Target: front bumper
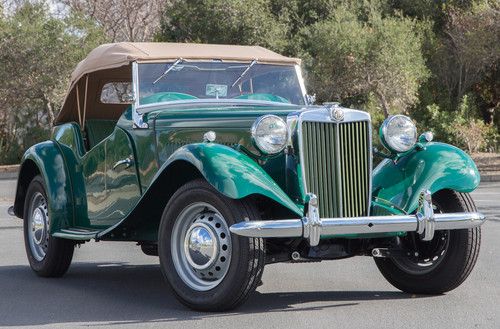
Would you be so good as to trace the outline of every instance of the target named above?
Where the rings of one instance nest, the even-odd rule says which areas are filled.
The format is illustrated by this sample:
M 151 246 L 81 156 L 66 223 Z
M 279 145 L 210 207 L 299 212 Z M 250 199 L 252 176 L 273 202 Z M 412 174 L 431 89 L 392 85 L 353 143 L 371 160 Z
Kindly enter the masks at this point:
M 319 218 L 317 196 L 310 195 L 307 207 L 307 215 L 301 219 L 292 219 L 257 221 L 243 221 L 231 226 L 230 231 L 237 235 L 249 237 L 272 238 L 304 238 L 308 239 L 310 246 L 318 246 L 321 236 L 349 234 L 363 234 L 397 232 L 417 232 L 425 242 L 433 239 L 434 231 L 439 230 L 467 229 L 482 225 L 486 220 L 484 215 L 478 212 L 434 214 L 430 191 L 423 191 L 420 196 L 418 209 L 415 215 L 374 216 L 347 218 Z

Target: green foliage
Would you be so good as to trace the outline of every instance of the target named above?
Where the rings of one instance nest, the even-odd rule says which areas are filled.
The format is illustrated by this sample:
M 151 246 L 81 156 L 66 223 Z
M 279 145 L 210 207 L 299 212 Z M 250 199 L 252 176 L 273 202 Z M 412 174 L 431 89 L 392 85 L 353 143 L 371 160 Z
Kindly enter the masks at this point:
M 433 130 L 437 139 L 466 148 L 470 151 L 498 151 L 500 120 L 500 6 L 497 0 L 267 0 L 248 1 L 244 0 L 170 0 L 164 2 L 161 26 L 154 37 L 159 41 L 218 43 L 259 45 L 287 55 L 302 57 L 309 92 L 317 95 L 318 101 L 339 101 L 348 106 L 371 112 L 375 131 L 387 114 L 408 113 L 417 123 L 420 131 Z M 98 44 L 105 42 L 103 27 L 111 24 L 111 30 L 120 32 L 125 21 L 131 22 L 129 12 L 123 15 L 111 0 L 101 0 L 98 8 L 114 8 L 114 15 L 94 15 L 96 7 L 84 1 L 73 1 L 88 7 L 86 18 L 77 15 L 72 6 L 66 16 L 56 17 L 51 15 L 44 0 L 26 0 L 11 2 L 17 4 L 4 15 L 0 6 L 0 126 L 0 163 L 16 163 L 26 147 L 48 136 L 52 121 L 59 110 L 69 77 L 77 62 Z M 142 20 L 140 29 L 148 32 L 156 28 L 155 20 Z M 133 1 L 142 8 L 140 1 Z M 128 26 L 131 32 L 136 26 Z
M 447 142 L 466 149 L 469 153 L 473 153 L 481 151 L 498 152 L 498 146 L 500 135 L 497 128 L 492 124 L 487 124 L 482 120 L 478 119 L 478 109 L 471 96 L 465 95 L 462 99 L 457 111 L 450 111 L 442 110 L 438 105 L 434 104 L 427 106 L 425 112 L 422 116 L 424 119 L 418 122 L 421 131 L 429 130 L 433 131 L 437 139 Z
M 286 44 L 286 26 L 275 19 L 271 13 L 269 1 L 263 0 L 246 1 L 242 0 L 229 0 L 225 1 L 211 0 L 195 0 L 191 1 L 176 0 L 166 3 L 165 14 L 162 20 L 162 28 L 156 39 L 163 41 L 192 42 L 254 45 L 259 45 L 277 50 L 283 50 Z
M 69 16 L 64 19 L 59 19 L 50 15 L 46 6 L 42 3 L 25 2 L 10 16 L 0 18 L 0 79 L 1 83 L 0 88 L 0 163 L 14 163 L 18 161 L 24 149 L 37 142 L 48 138 L 52 123 L 65 95 L 69 77 L 76 64 L 93 48 L 104 41 L 99 28 L 91 22 L 76 16 Z
M 335 99 L 344 100 L 354 96 L 371 94 L 375 96 L 384 114 L 407 112 L 407 108 L 418 101 L 418 91 L 422 82 L 426 80 L 428 73 L 422 53 L 422 39 L 417 22 L 400 16 L 382 17 L 379 7 L 360 7 L 361 17 L 346 6 L 339 6 L 329 19 L 316 23 L 302 30 L 301 36 L 304 52 L 304 56 L 307 60 L 310 85 L 321 100 Z

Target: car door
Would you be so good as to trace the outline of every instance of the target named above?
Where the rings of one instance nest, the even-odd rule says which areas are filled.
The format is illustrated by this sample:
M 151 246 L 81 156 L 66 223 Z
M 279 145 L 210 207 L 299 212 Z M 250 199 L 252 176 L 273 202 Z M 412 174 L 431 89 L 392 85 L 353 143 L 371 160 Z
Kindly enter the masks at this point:
M 89 222 L 91 227 L 100 228 L 106 228 L 116 224 L 126 217 L 137 203 L 141 194 L 137 173 L 135 160 L 132 142 L 127 133 L 119 127 L 115 127 L 113 133 L 98 144 L 86 154 L 83 160 L 83 173 L 85 178 L 87 202 Z

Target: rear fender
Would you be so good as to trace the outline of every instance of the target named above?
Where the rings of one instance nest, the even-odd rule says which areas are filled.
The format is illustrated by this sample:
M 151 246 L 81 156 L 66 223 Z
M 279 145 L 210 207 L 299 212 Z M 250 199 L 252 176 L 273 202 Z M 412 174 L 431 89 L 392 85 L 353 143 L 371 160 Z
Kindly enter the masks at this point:
M 71 183 L 66 165 L 62 154 L 57 144 L 52 141 L 47 141 L 35 145 L 29 148 L 25 153 L 21 161 L 21 165 L 18 180 L 14 208 L 15 215 L 20 218 L 24 218 L 24 206 L 27 189 L 32 179 L 39 174 L 43 177 L 45 184 L 51 221 L 50 229 L 51 233 L 55 232 L 61 228 L 68 227 L 73 220 L 73 197 Z

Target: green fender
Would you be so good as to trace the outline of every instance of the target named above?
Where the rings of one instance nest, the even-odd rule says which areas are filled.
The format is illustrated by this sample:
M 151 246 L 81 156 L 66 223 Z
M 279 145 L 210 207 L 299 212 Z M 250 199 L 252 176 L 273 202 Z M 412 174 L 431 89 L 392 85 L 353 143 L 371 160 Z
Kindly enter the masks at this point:
M 427 189 L 434 193 L 440 190 L 449 189 L 461 192 L 470 192 L 478 187 L 480 180 L 480 175 L 474 161 L 463 151 L 451 145 L 442 143 L 426 143 L 422 148 L 416 149 L 403 156 L 396 161 L 389 159 L 385 159 L 374 169 L 372 186 L 373 196 L 386 200 L 409 213 L 413 212 L 417 208 L 419 195 L 422 190 Z
M 16 194 L 15 208 L 17 217 L 22 217 L 24 197 L 29 183 L 28 179 L 32 178 L 33 174 L 28 167 L 32 166 L 31 160 L 35 164 L 44 179 L 48 201 L 49 211 L 51 218 L 50 232 L 52 233 L 64 227 L 68 227 L 73 217 L 73 199 L 72 186 L 64 158 L 57 144 L 52 141 L 45 141 L 29 148 L 25 153 L 21 161 L 21 165 Z
M 214 143 L 197 143 L 187 145 L 180 148 L 172 154 L 159 171 L 159 174 L 168 169 L 171 164 L 179 160 L 186 161 L 195 166 L 210 184 L 221 193 L 232 199 L 240 199 L 253 194 L 259 194 L 274 200 L 295 213 L 302 218 L 304 209 L 299 205 L 295 204 L 289 197 L 267 173 L 253 160 L 244 154 L 230 147 Z

